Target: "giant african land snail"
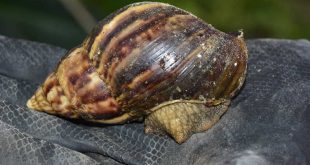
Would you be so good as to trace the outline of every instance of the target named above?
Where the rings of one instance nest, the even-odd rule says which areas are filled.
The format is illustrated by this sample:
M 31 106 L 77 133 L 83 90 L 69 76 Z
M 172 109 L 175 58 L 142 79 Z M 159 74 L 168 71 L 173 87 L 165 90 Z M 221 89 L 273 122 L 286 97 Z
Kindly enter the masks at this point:
M 227 110 L 230 100 L 240 88 L 244 82 L 247 64 L 247 51 L 242 32 L 234 34 L 226 34 L 218 30 L 189 13 L 173 6 L 163 3 L 146 2 L 136 3 L 125 7 L 112 14 L 98 24 L 81 45 L 71 50 L 61 61 L 55 71 L 51 73 L 27 104 L 29 108 L 69 118 L 80 118 L 94 122 L 110 124 L 118 124 L 139 119 L 145 118 L 145 132 L 168 133 L 178 142 L 182 143 L 194 133 L 207 130 L 218 121 L 222 114 Z

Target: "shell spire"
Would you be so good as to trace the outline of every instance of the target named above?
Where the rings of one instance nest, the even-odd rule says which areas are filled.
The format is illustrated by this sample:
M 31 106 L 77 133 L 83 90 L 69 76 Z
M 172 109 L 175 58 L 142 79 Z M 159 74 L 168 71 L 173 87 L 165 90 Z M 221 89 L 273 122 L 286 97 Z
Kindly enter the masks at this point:
M 111 95 L 110 90 L 104 81 L 99 76 L 95 68 L 91 64 L 87 51 L 82 47 L 78 47 L 69 52 L 67 56 L 60 62 L 55 72 L 49 75 L 43 84 L 39 88 L 33 96 L 28 100 L 27 105 L 29 108 L 70 118 L 83 118 L 89 120 L 103 120 L 102 122 L 111 118 L 114 118 L 121 115 L 119 106 L 115 99 Z
M 39 88 L 36 92 L 27 102 L 27 106 L 32 109 L 37 109 L 35 110 L 47 112 L 51 114 L 55 113 L 54 112 L 54 111 L 51 105 L 47 100 L 45 96 L 44 98 L 44 93 L 42 89 L 43 88 Z

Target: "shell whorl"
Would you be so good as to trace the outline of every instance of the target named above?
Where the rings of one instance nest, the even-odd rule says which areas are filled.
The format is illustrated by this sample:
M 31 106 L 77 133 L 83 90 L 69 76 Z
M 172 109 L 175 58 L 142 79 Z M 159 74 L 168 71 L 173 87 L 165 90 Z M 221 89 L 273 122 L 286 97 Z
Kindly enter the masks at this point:
M 148 2 L 146 3 L 138 3 L 124 7 L 99 23 L 81 46 L 72 50 L 60 63 L 55 72 L 51 74 L 33 97 L 29 100 L 27 105 L 31 108 L 73 118 L 80 117 L 105 123 L 118 123 L 128 120 L 134 116 L 138 117 L 147 114 L 147 110 L 167 100 L 180 99 L 225 98 L 231 98 L 240 87 L 244 80 L 247 57 L 246 47 L 243 38 L 226 34 L 217 30 L 191 14 L 168 4 Z

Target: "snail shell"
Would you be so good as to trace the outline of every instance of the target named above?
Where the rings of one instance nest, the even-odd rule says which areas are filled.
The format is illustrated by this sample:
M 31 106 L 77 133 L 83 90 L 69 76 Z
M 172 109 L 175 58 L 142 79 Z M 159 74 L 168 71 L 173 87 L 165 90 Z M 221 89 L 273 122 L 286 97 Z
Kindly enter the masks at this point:
M 182 142 L 193 133 L 202 131 L 211 127 L 227 109 L 230 100 L 240 88 L 244 82 L 247 62 L 247 51 L 244 41 L 242 31 L 235 34 L 227 34 L 220 31 L 188 12 L 164 3 L 145 2 L 143 3 L 136 3 L 125 7 L 112 14 L 98 24 L 80 46 L 73 49 L 63 58 L 54 72 L 50 74 L 46 80 L 27 103 L 29 108 L 70 118 L 80 118 L 95 122 L 111 124 L 118 124 L 148 116 L 146 120 L 146 132 L 166 132 L 175 138 L 178 142 Z M 174 126 L 159 126 L 168 124 L 176 118 L 182 121 Z M 191 128 L 184 128 L 184 125 L 191 125 Z M 164 124 L 158 124 L 162 121 L 168 121 Z M 207 112 L 208 114 L 200 115 Z

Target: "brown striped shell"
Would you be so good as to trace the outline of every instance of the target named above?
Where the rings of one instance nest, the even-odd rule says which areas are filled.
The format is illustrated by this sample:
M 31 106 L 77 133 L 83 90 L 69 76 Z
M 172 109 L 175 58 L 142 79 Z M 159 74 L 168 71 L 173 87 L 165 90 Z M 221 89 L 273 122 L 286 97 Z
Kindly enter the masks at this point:
M 151 113 L 150 109 L 164 102 L 171 100 L 231 99 L 244 82 L 247 62 L 247 52 L 242 33 L 228 34 L 222 32 L 186 11 L 164 3 L 144 2 L 146 3 L 136 3 L 125 7 L 112 14 L 98 24 L 86 40 L 79 46 L 70 51 L 61 61 L 55 71 L 51 73 L 27 104 L 29 108 L 71 118 L 81 118 L 92 121 L 104 123 L 120 123 L 140 118 Z

